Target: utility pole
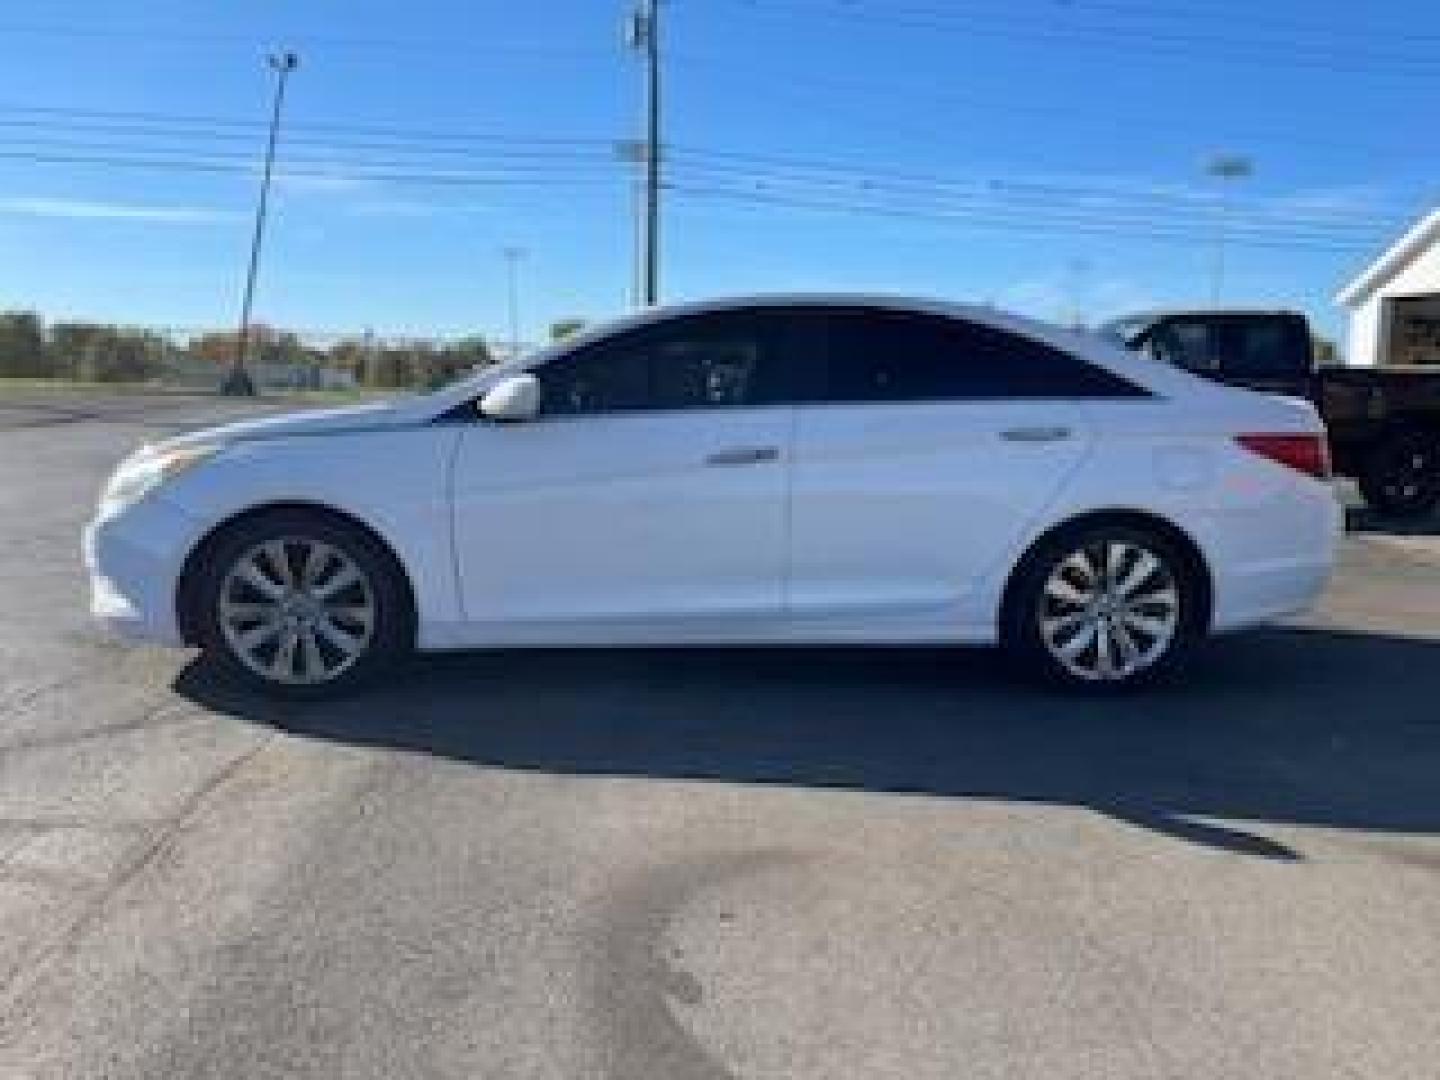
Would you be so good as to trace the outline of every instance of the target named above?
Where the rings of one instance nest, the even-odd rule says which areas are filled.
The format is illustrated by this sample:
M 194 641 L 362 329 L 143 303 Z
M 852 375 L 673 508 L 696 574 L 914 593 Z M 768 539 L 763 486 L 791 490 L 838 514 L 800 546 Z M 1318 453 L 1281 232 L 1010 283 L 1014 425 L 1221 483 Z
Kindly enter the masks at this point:
M 615 152 L 617 159 L 634 168 L 634 175 L 631 181 L 632 249 L 632 265 L 630 277 L 629 292 L 631 306 L 638 307 L 643 304 L 644 220 L 645 188 L 644 177 L 646 156 L 646 145 L 641 139 L 618 140 L 615 144 Z
M 507 264 L 508 292 L 508 306 L 511 347 L 510 361 L 518 358 L 521 351 L 521 341 L 519 316 L 518 263 L 527 254 L 524 248 L 508 246 L 501 250 Z
M 646 307 L 658 303 L 660 266 L 660 199 L 662 175 L 660 29 L 659 8 L 662 0 L 639 0 L 630 25 L 630 45 L 643 54 L 646 67 L 644 162 L 645 172 L 643 226 L 643 255 L 641 301 Z
M 288 77 L 298 67 L 299 59 L 297 53 L 286 51 L 269 55 L 267 64 L 277 74 L 277 78 L 259 198 L 256 213 L 243 299 L 234 366 L 222 384 L 221 393 L 238 396 L 255 396 L 255 383 L 247 368 L 252 306 L 267 213 L 279 127 Z
M 1229 186 L 1231 182 L 1252 176 L 1254 172 L 1253 162 L 1247 157 L 1230 154 L 1223 154 L 1214 156 L 1207 164 L 1205 172 L 1221 182 L 1217 212 L 1215 248 L 1211 280 L 1211 305 L 1218 308 L 1223 290 L 1229 209 Z

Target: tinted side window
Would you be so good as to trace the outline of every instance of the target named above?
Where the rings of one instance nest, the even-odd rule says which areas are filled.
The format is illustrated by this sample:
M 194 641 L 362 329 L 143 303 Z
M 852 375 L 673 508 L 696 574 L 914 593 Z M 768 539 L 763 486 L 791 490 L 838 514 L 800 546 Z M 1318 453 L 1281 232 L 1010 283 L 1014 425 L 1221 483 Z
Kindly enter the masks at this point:
M 710 409 L 769 404 L 781 399 L 783 324 L 778 316 L 762 312 L 736 311 L 686 317 L 623 334 L 562 357 L 536 370 L 542 386 L 542 411 L 547 415 L 585 415 L 643 410 Z
M 640 410 L 648 407 L 650 398 L 648 356 L 639 348 L 597 348 L 588 349 L 545 365 L 536 372 L 542 387 L 542 410 L 545 415 L 586 415 Z
M 743 333 L 687 335 L 656 342 L 649 352 L 654 406 L 660 409 L 736 407 L 751 403 L 755 396 L 756 382 L 764 350 L 760 335 Z
M 829 380 L 827 398 L 838 401 L 896 401 L 938 399 L 1073 398 L 1144 396 L 1146 392 L 1121 378 L 1041 342 L 983 325 L 925 314 L 877 310 L 852 310 L 834 312 L 829 319 Z

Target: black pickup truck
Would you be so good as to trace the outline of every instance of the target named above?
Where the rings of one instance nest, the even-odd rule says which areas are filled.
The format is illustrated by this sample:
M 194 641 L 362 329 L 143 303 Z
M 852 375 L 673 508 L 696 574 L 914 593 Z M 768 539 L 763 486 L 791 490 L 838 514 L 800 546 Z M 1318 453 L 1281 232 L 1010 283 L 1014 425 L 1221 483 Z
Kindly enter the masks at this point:
M 1314 340 L 1304 316 L 1290 311 L 1188 310 L 1147 313 L 1113 321 L 1100 329 L 1103 334 L 1146 356 L 1228 384 L 1309 399 L 1327 424 L 1335 473 L 1355 478 L 1367 502 L 1377 511 L 1398 517 L 1417 517 L 1431 512 L 1440 502 L 1440 368 L 1414 367 L 1349 368 L 1321 366 L 1316 362 Z

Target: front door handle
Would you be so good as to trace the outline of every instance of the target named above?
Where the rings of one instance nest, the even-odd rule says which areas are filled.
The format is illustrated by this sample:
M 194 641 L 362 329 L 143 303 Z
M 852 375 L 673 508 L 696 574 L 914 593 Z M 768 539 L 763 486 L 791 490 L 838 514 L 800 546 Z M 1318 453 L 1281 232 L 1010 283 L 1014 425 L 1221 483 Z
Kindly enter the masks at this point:
M 744 446 L 730 448 L 712 453 L 705 458 L 705 465 L 710 466 L 736 466 L 766 463 L 777 461 L 780 456 L 779 446 Z
M 1006 441 L 1036 443 L 1060 441 L 1070 438 L 1073 430 L 1064 426 L 1026 426 L 1002 430 L 999 435 Z

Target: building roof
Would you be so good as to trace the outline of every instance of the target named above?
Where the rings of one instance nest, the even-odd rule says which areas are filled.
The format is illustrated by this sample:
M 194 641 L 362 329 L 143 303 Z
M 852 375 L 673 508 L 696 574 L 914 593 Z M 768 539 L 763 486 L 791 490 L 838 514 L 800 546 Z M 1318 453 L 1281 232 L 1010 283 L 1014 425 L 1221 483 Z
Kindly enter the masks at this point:
M 1440 208 L 1425 216 L 1359 275 L 1336 295 L 1336 302 L 1351 309 L 1360 306 L 1376 291 L 1392 279 L 1432 245 L 1440 241 Z

